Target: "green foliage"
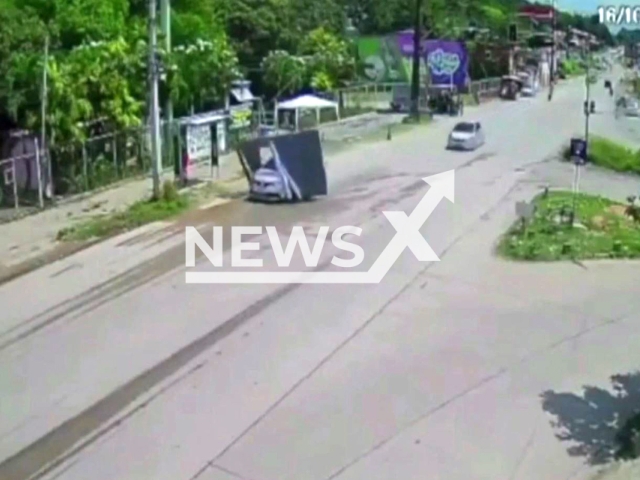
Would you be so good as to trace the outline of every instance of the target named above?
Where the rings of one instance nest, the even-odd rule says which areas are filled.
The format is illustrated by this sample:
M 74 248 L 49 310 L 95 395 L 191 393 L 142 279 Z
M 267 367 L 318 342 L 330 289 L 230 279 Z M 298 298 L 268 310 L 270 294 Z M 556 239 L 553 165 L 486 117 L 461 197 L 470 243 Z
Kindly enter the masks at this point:
M 640 150 L 635 151 L 625 146 L 602 137 L 592 137 L 589 142 L 589 161 L 597 165 L 617 171 L 622 172 L 630 172 L 640 174 Z
M 52 0 L 54 4 L 55 20 L 58 28 L 60 45 L 62 48 L 69 49 L 88 41 L 105 41 L 120 36 L 125 31 L 128 12 L 128 0 Z
M 301 42 L 297 50 L 297 55 L 281 50 L 270 52 L 262 64 L 265 83 L 276 90 L 278 94 L 294 92 L 305 86 L 310 86 L 317 90 L 326 91 L 334 89 L 344 81 L 353 78 L 356 70 L 355 59 L 350 49 L 349 44 L 324 28 L 320 27 L 308 33 Z
M 577 60 L 572 59 L 568 59 L 559 64 L 559 69 L 568 77 L 570 77 L 585 74 L 586 70 L 585 66 Z
M 162 197 L 161 197 L 164 202 L 175 202 L 179 200 L 180 196 L 174 182 L 170 180 L 166 180 L 162 187 Z
M 500 242 L 498 250 L 504 256 L 519 260 L 542 261 L 608 258 L 640 258 L 640 224 L 626 215 L 626 206 L 601 197 L 579 194 L 576 198 L 576 220 L 578 224 L 574 226 L 562 221 L 572 211 L 573 197 L 572 192 L 553 192 L 546 196 L 541 196 L 535 199 L 536 211 L 533 217 L 524 228 L 520 221 L 510 229 Z
M 136 202 L 125 211 L 96 217 L 72 227 L 66 228 L 58 232 L 57 239 L 61 241 L 84 241 L 96 238 L 102 238 L 116 235 L 152 222 L 163 220 L 174 217 L 187 209 L 190 204 L 186 197 L 170 195 L 171 199 L 147 200 Z
M 177 46 L 168 59 L 170 66 L 168 81 L 169 88 L 171 95 L 178 107 L 186 109 L 192 106 L 202 107 L 207 102 L 221 102 L 229 88 L 232 81 L 239 77 L 238 62 L 236 55 L 229 45 L 225 37 L 221 35 L 211 40 L 203 40 L 199 39 L 194 43 L 187 46 Z
M 302 88 L 305 84 L 307 77 L 307 65 L 304 59 L 300 57 L 283 50 L 277 50 L 269 53 L 262 63 L 262 67 L 265 83 L 275 89 L 279 93 L 276 95 L 292 93 Z

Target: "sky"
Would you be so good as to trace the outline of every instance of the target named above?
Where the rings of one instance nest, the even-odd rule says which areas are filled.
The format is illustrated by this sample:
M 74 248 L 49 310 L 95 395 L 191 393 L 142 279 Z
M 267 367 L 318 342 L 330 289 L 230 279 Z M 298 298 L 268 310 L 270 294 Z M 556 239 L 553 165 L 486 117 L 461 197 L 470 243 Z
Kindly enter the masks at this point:
M 563 10 L 575 11 L 580 13 L 591 14 L 596 14 L 598 6 L 623 5 L 629 5 L 634 3 L 633 0 L 556 0 L 556 5 L 558 9 Z
M 598 13 L 598 7 L 602 6 L 629 5 L 634 6 L 640 4 L 640 0 L 561 0 L 556 0 L 556 6 L 559 10 L 574 11 L 580 13 L 593 15 Z M 609 26 L 612 33 L 616 33 L 621 28 L 617 27 Z M 629 29 L 636 27 L 632 25 L 625 26 Z

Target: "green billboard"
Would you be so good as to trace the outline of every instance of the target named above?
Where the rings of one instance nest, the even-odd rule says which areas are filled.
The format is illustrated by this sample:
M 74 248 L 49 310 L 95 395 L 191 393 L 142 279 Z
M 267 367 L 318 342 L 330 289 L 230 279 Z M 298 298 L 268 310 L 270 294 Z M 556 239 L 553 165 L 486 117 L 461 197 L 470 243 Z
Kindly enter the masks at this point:
M 361 68 L 360 75 L 366 80 L 372 82 L 397 82 L 406 83 L 410 82 L 412 67 L 412 60 L 411 56 L 402 51 L 400 47 L 400 34 L 393 34 L 388 36 L 364 37 L 359 38 L 357 43 L 358 47 L 358 52 Z M 426 65 L 421 60 L 421 69 L 423 74 L 426 73 Z

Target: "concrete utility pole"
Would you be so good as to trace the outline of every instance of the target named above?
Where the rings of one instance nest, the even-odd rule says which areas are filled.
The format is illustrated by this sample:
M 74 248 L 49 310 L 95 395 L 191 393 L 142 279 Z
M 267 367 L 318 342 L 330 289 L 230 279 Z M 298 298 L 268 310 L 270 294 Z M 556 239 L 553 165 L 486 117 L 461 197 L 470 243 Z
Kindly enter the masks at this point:
M 165 102 L 165 143 L 169 159 L 173 164 L 174 160 L 173 123 L 173 105 L 171 97 L 168 92 Z M 170 54 L 172 49 L 171 28 L 171 9 L 170 0 L 161 0 L 161 30 L 164 36 L 166 54 Z
M 549 93 L 548 100 L 551 101 L 553 96 L 554 82 L 555 78 L 556 50 L 556 30 L 557 26 L 556 11 L 556 0 L 552 0 L 552 45 L 550 67 L 550 76 Z
M 49 165 L 51 164 L 49 157 L 43 154 L 46 152 L 46 119 L 48 95 L 48 68 L 49 46 L 49 37 L 48 34 L 45 38 L 43 74 L 42 90 L 41 109 L 41 137 L 39 147 L 42 151 L 43 155 L 38 155 L 38 161 L 40 162 L 46 158 Z M 51 186 L 49 191 L 47 191 L 47 196 L 53 197 L 53 184 L 51 176 L 49 175 L 47 184 Z M 42 180 L 41 166 L 38 167 L 39 175 L 39 185 L 42 185 Z M 40 206 L 43 207 L 43 200 L 41 196 L 40 201 Z M 50 169 L 47 171 L 50 173 Z
M 420 65 L 421 43 L 421 14 L 422 0 L 416 0 L 415 9 L 414 34 L 413 41 L 412 77 L 411 90 L 411 114 L 416 120 L 420 120 L 420 107 L 419 103 L 420 91 Z
M 589 47 L 587 45 L 586 64 L 587 65 L 586 72 L 586 90 L 585 113 L 585 139 L 588 150 L 589 134 L 590 112 L 590 56 L 588 50 Z
M 150 98 L 151 154 L 153 185 L 153 196 L 157 199 L 160 195 L 160 187 L 162 163 L 161 162 L 161 147 L 159 106 L 158 75 L 159 71 L 157 61 L 157 32 L 156 13 L 157 7 L 156 0 L 149 0 L 149 51 L 148 70 L 149 76 Z

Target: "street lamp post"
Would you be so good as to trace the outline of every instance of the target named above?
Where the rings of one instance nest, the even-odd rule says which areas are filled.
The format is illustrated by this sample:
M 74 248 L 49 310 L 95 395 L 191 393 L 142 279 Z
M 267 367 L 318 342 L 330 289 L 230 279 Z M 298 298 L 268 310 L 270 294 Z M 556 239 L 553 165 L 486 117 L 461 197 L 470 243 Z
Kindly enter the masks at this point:
M 554 84 L 556 69 L 555 67 L 556 59 L 556 0 L 552 0 L 552 39 L 550 69 L 550 79 L 548 100 L 551 101 L 553 96 Z
M 586 61 L 586 90 L 585 113 L 585 140 L 588 149 L 589 135 L 590 113 L 590 57 L 587 50 Z

